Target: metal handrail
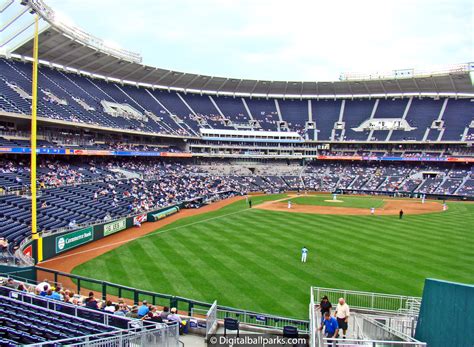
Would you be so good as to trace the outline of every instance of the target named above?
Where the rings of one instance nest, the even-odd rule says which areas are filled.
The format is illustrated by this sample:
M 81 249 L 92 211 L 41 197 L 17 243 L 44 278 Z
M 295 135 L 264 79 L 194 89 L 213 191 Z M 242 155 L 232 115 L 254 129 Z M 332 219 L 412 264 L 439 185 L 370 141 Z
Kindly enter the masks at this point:
M 358 305 L 354 303 L 348 302 L 351 307 L 375 311 L 382 311 L 404 314 L 409 314 L 401 311 L 405 308 L 404 305 L 408 302 L 420 302 L 421 304 L 422 298 L 418 297 L 379 293 L 375 293 L 360 291 L 356 291 L 332 288 L 316 287 L 312 287 L 312 291 L 315 292 L 315 297 L 321 297 L 322 293 L 327 294 L 335 299 L 339 296 L 345 298 L 349 295 L 353 295 L 360 296 L 368 304 L 362 305 Z M 387 300 L 392 300 L 391 305 L 387 305 Z M 382 304 L 376 301 L 382 299 Z M 412 314 L 417 314 L 414 308 Z

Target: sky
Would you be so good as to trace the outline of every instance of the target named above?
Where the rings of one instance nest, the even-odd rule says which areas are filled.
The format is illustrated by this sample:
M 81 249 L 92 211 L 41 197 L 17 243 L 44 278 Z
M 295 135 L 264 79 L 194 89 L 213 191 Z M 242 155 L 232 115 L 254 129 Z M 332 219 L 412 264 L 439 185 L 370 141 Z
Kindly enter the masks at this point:
M 337 80 L 342 72 L 356 72 L 369 73 L 408 68 L 434 70 L 449 65 L 474 61 L 474 2 L 467 0 L 288 0 L 137 0 L 130 1 L 109 0 L 44 0 L 66 20 L 109 43 L 142 54 L 144 64 L 180 71 L 226 77 L 267 80 L 312 81 Z

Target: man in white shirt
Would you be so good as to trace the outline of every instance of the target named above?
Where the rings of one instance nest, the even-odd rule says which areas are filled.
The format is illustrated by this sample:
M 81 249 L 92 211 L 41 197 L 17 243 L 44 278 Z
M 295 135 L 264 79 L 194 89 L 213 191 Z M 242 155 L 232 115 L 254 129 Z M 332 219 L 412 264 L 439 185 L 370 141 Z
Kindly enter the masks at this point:
M 341 330 L 342 328 L 343 334 L 343 338 L 346 338 L 346 332 L 348 328 L 348 321 L 350 314 L 350 309 L 348 304 L 346 303 L 344 298 L 340 298 L 337 306 L 335 312 L 334 316 L 337 318 L 338 325 Z
M 45 290 L 45 286 L 47 286 L 47 287 L 46 291 L 50 289 L 51 288 L 50 284 L 49 284 L 47 279 L 44 280 L 44 281 L 40 283 L 36 286 L 36 290 L 37 294 Z

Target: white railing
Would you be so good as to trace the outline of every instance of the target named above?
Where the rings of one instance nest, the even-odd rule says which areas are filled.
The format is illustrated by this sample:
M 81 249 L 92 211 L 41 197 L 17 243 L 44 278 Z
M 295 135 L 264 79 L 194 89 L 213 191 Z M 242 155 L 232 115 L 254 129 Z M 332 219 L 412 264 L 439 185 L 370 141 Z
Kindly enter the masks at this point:
M 217 320 L 217 301 L 214 301 L 212 305 L 209 309 L 206 314 L 206 341 L 209 341 L 210 336 L 212 336 L 217 330 L 218 323 Z
M 406 334 L 400 331 L 394 327 L 385 324 L 371 317 L 364 315 L 360 315 L 362 319 L 362 328 L 364 335 L 370 338 L 380 340 L 395 340 L 411 342 L 420 342 L 413 338 L 410 334 Z
M 344 339 L 340 338 L 334 339 L 330 339 L 324 338 L 322 346 L 329 347 L 352 347 L 356 346 L 375 347 L 381 347 L 379 346 L 388 347 L 426 347 L 428 344 L 421 342 L 394 341 L 379 340 L 361 339 L 363 340 L 355 339 Z
M 342 81 L 363 80 L 374 80 L 399 78 L 406 78 L 427 77 L 439 75 L 445 75 L 453 73 L 459 73 L 468 72 L 473 70 L 473 63 L 465 63 L 448 66 L 445 66 L 438 70 L 424 70 L 406 69 L 400 70 L 382 71 L 371 73 L 350 72 L 341 74 L 339 79 Z
M 310 340 L 310 347 L 315 347 L 319 346 L 319 329 L 318 331 L 319 324 L 317 323 L 318 319 L 316 313 L 317 308 L 314 299 L 314 294 L 312 290 L 311 289 L 310 298 L 309 310 L 310 330 L 309 334 Z
M 358 309 L 366 311 L 371 311 L 397 313 L 404 315 L 418 315 L 421 302 L 421 297 L 416 297 L 368 292 L 346 290 L 330 288 L 314 287 L 311 288 L 317 301 L 324 295 L 328 296 L 329 300 L 336 304 L 339 298 L 343 297 L 348 304 L 353 309 Z
M 411 316 L 391 316 L 375 315 L 369 316 L 365 315 L 382 324 L 387 328 L 392 329 L 401 333 L 409 336 L 414 337 L 417 323 L 417 317 Z
M 93 347 L 114 346 L 138 346 L 161 347 L 179 347 L 179 328 L 177 324 L 171 325 L 157 323 L 153 328 L 135 328 L 85 336 L 46 342 L 37 344 L 39 343 L 25 346 L 52 346 L 50 345 L 61 346 Z
M 277 330 L 281 331 L 286 326 L 292 326 L 297 328 L 300 333 L 304 334 L 309 333 L 310 326 L 308 321 L 289 318 L 280 316 L 276 316 L 259 313 L 244 311 L 220 308 L 216 308 L 216 320 L 223 320 L 226 318 L 233 318 L 238 320 L 240 324 L 271 330 Z M 202 318 L 207 317 L 208 310 L 196 308 L 192 308 L 191 313 L 191 317 Z

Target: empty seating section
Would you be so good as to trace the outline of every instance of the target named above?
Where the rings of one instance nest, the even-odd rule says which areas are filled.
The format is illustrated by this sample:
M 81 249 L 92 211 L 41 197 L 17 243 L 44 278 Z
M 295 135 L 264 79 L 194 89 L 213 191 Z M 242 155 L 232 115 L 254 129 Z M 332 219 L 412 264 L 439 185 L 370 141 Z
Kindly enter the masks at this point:
M 231 97 L 223 96 L 216 97 L 212 96 L 213 100 L 215 101 L 219 108 L 226 118 L 231 120 L 235 125 L 248 125 L 250 118 L 248 115 L 241 98 L 235 98 Z
M 191 117 L 192 113 L 190 109 L 186 105 L 179 97 L 177 93 L 158 90 L 150 91 L 150 93 L 173 115 L 177 116 L 184 123 L 181 123 L 182 127 L 186 129 L 189 133 L 195 135 L 199 133 L 199 126 L 197 120 Z
M 0 287 L 0 346 L 14 346 L 39 343 L 58 340 L 78 338 L 82 336 L 100 334 L 118 330 L 114 327 L 105 325 L 94 321 L 94 312 L 84 309 L 80 310 L 86 319 L 81 318 L 59 311 L 55 311 L 41 306 L 47 306 L 47 301 L 40 298 L 31 298 L 31 303 L 27 303 L 8 297 L 9 290 L 5 287 Z M 63 304 L 61 310 L 67 312 L 68 306 Z M 117 319 L 111 315 L 112 319 Z M 126 321 L 123 317 L 121 320 Z
M 99 125 L 107 127 L 136 130 L 145 132 L 192 136 L 198 135 L 201 127 L 224 129 L 251 129 L 249 122 L 251 118 L 246 109 L 241 97 L 203 95 L 151 89 L 120 84 L 73 73 L 69 73 L 41 66 L 39 73 L 39 116 L 72 122 Z M 355 132 L 351 129 L 357 127 L 365 120 L 370 118 L 375 103 L 374 99 L 346 99 L 342 120 L 345 124 L 345 130 L 334 129 L 334 125 L 339 119 L 342 101 L 329 99 L 317 100 L 311 101 L 313 119 L 316 123 L 318 140 L 328 141 L 334 133 L 334 140 L 345 141 L 367 141 L 369 131 Z M 29 115 L 31 107 L 31 64 L 2 58 L 0 62 L 0 110 Z M 389 139 L 393 141 L 413 140 L 422 141 L 426 131 L 438 117 L 444 100 L 413 98 L 406 116 L 407 122 L 416 129 L 410 131 L 394 130 Z M 460 141 L 474 116 L 474 104 L 468 99 L 449 99 L 443 116 L 444 130 L 440 139 L 446 141 Z M 310 139 L 316 139 L 314 130 L 307 131 L 306 123 L 309 119 L 308 100 L 277 99 L 281 112 L 282 120 L 287 122 L 290 131 L 296 131 L 303 135 L 307 132 Z M 279 118 L 274 98 L 244 98 L 254 120 L 258 121 L 262 130 L 278 130 L 277 122 Z M 373 119 L 392 118 L 402 118 L 410 99 L 386 99 L 380 98 Z M 102 100 L 123 104 L 127 104 L 146 116 L 143 120 L 122 114 L 115 116 L 105 113 L 101 104 Z M 371 140 L 385 141 L 390 132 L 386 130 L 373 130 Z M 431 128 L 426 140 L 437 141 L 442 131 Z M 221 117 L 232 120 L 232 124 L 225 124 Z M 212 102 L 211 97 L 221 111 L 222 116 Z M 468 130 L 469 139 L 472 135 L 472 131 Z M 21 88 L 15 92 L 14 86 Z
M 306 124 L 309 120 L 308 111 L 308 102 L 305 100 L 302 101 L 298 100 L 281 100 L 277 103 L 279 103 L 280 111 L 282 115 L 282 119 L 288 123 L 288 128 L 301 134 L 305 133 L 305 128 Z
M 374 105 L 374 100 L 346 100 L 342 119 L 345 124 L 344 141 L 355 140 L 366 141 L 369 135 L 369 131 L 363 131 L 357 132 L 351 129 L 358 127 L 364 121 L 369 119 L 371 115 Z
M 430 127 L 435 119 L 436 120 L 441 110 L 443 102 L 442 100 L 425 99 L 413 98 L 405 119 L 411 127 L 415 127 L 416 129 L 409 132 L 398 130 L 393 131 L 390 140 L 394 141 L 407 140 L 419 140 L 423 139 L 426 129 Z
M 378 104 L 377 109 L 374 115 L 374 118 L 402 118 L 404 112 L 408 102 L 408 99 L 380 99 Z
M 331 139 L 332 130 L 334 127 L 335 122 L 339 120 L 340 109 L 342 101 L 338 100 L 337 101 L 331 100 L 322 100 L 318 101 L 314 100 L 311 100 L 312 106 L 312 118 L 315 123 L 316 121 L 316 126 L 319 131 L 317 135 L 317 140 L 322 141 L 327 141 Z
M 262 130 L 278 131 L 277 123 L 279 120 L 274 100 L 270 99 L 263 99 L 253 98 L 251 99 L 246 99 L 247 105 L 254 119 L 254 120 L 258 121 L 262 129 Z
M 403 100 L 395 99 L 380 99 L 376 111 L 374 115 L 374 119 L 381 118 L 402 118 L 409 99 L 401 99 Z M 385 141 L 389 134 L 389 130 L 375 130 L 372 134 L 372 140 L 377 141 Z
M 473 106 L 474 102 L 471 102 L 468 98 L 463 100 L 452 100 L 448 101 L 443 117 L 445 130 L 441 140 L 446 141 L 458 141 L 462 140 L 462 136 L 466 127 L 474 120 L 474 110 Z
M 234 129 L 233 127 L 229 127 L 224 124 L 224 119 L 218 111 L 212 102 L 209 96 L 202 96 L 194 94 L 185 94 L 187 95 L 182 95 L 187 104 L 190 106 L 197 116 L 205 120 L 210 127 L 218 129 Z

